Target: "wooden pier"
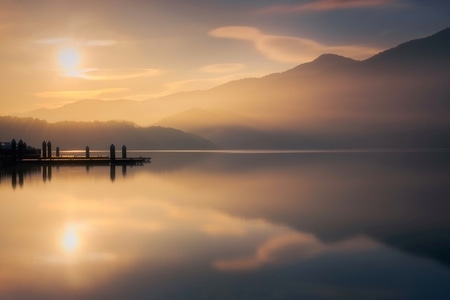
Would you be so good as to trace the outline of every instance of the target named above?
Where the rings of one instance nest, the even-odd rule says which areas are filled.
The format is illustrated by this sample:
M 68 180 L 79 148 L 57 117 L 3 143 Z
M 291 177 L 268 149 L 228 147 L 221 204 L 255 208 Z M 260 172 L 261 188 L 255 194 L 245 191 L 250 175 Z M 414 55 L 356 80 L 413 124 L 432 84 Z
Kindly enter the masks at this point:
M 27 146 L 21 139 L 18 144 L 14 139 L 9 143 L 2 142 L 0 145 L 0 166 L 17 165 L 40 165 L 44 166 L 63 165 L 118 165 L 126 166 L 127 165 L 142 165 L 150 162 L 151 157 L 127 157 L 127 150 L 125 145 L 122 146 L 122 157 L 116 157 L 116 149 L 113 143 L 110 147 L 110 156 L 104 156 L 90 157 L 90 148 L 86 146 L 85 156 L 60 156 L 60 147 L 56 147 L 56 157 L 52 151 L 52 145 L 50 141 L 42 143 L 42 150 Z
M 151 158 L 149 157 L 118 158 L 113 159 L 112 161 L 110 157 L 54 157 L 50 158 L 26 158 L 15 162 L 16 164 L 37 165 L 142 165 L 145 163 L 149 163 Z

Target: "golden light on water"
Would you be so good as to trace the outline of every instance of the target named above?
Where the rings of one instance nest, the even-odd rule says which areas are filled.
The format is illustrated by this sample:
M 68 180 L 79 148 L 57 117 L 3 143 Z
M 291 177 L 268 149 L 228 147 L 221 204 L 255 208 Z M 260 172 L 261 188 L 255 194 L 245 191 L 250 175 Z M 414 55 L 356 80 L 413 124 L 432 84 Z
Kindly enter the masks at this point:
M 78 248 L 79 244 L 79 240 L 78 235 L 76 229 L 72 226 L 68 226 L 63 234 L 63 236 L 61 242 L 63 247 L 65 251 L 69 252 L 73 252 L 74 251 Z

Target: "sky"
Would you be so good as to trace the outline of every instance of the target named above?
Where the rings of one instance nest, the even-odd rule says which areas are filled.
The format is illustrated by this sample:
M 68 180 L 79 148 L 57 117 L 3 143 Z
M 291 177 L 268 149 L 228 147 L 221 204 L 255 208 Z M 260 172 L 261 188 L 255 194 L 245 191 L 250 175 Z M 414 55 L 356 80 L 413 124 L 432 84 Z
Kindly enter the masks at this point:
M 262 76 L 283 71 L 312 60 L 324 53 L 334 53 L 360 60 L 403 42 L 430 35 L 449 26 L 450 0 L 282 0 L 278 1 L 258 0 L 96 0 L 0 0 L 0 91 L 1 115 L 14 114 L 41 108 L 54 108 L 82 99 L 119 99 L 144 100 L 183 91 L 206 89 L 237 79 Z

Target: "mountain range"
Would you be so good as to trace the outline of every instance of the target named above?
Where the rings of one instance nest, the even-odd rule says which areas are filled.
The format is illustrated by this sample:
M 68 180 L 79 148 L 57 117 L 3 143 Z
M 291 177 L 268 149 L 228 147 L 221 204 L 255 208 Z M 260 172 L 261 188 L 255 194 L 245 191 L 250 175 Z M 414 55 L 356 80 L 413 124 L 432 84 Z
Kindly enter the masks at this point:
M 211 142 L 197 135 L 183 132 L 172 128 L 167 128 L 155 126 L 141 127 L 129 122 L 110 121 L 106 122 L 81 122 L 69 121 L 50 123 L 46 121 L 30 118 L 6 117 L 0 117 L 0 136 L 2 142 L 9 142 L 16 138 L 17 143 L 21 139 L 30 146 L 40 148 L 41 144 L 43 140 L 52 142 L 55 150 L 57 146 L 62 150 L 67 150 L 84 149 L 88 146 L 92 149 L 103 150 L 107 150 L 111 144 L 115 144 L 118 149 L 124 144 L 130 149 L 136 150 L 151 149 L 214 149 L 215 147 Z
M 202 136 L 221 148 L 294 148 L 415 147 L 450 147 L 450 141 L 450 65 L 450 27 L 433 35 L 404 43 L 361 61 L 327 53 L 312 61 L 283 72 L 259 78 L 251 78 L 234 81 L 208 90 L 185 92 L 142 101 L 122 100 L 82 100 L 58 108 L 34 110 L 22 115 L 42 119 L 53 122 L 66 120 L 69 114 L 74 121 L 95 121 L 126 120 L 142 125 L 153 125 L 175 128 Z

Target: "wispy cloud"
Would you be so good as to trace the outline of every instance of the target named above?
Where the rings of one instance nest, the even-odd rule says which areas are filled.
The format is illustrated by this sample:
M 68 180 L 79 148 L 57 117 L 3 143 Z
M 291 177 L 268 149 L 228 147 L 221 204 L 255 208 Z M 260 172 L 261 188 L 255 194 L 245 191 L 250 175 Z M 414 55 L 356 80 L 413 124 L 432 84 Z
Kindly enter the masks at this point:
M 213 262 L 213 266 L 218 269 L 223 271 L 248 270 L 254 270 L 270 264 L 278 264 L 289 263 L 293 261 L 305 261 L 328 252 L 361 252 L 379 247 L 377 243 L 367 238 L 361 236 L 357 236 L 351 239 L 331 244 L 325 244 L 314 236 L 310 234 L 298 232 L 292 232 L 270 238 L 259 246 L 253 255 L 241 257 L 218 260 Z
M 74 73 L 65 74 L 70 77 L 75 77 L 88 80 L 119 80 L 132 79 L 142 77 L 147 77 L 161 75 L 161 71 L 157 69 L 132 68 L 128 69 L 106 69 L 88 68 L 90 69 L 81 70 Z
M 226 76 L 217 77 L 211 78 L 199 78 L 173 82 L 166 84 L 166 90 L 165 94 L 170 94 L 183 91 L 198 90 L 202 90 L 214 87 L 231 81 L 245 78 L 260 77 L 266 74 L 254 73 L 237 73 L 239 74 L 234 74 Z
M 218 260 L 213 262 L 213 266 L 220 270 L 230 271 L 235 270 L 251 270 L 259 268 L 267 264 L 278 262 L 283 259 L 286 260 L 287 252 L 285 249 L 295 249 L 296 260 L 304 260 L 313 257 L 322 251 L 323 245 L 313 235 L 298 233 L 289 233 L 287 234 L 275 237 L 268 240 L 258 247 L 254 255 L 250 256 L 228 259 Z M 284 256 L 280 255 L 280 252 L 283 252 Z M 289 256 L 292 260 L 292 252 Z
M 161 74 L 161 70 L 146 68 L 105 68 L 87 67 L 83 68 L 76 66 L 71 66 L 71 68 L 63 68 L 62 76 L 78 78 L 89 80 L 122 80 L 142 77 L 155 76 Z M 106 39 L 88 39 L 90 40 L 77 39 L 69 37 L 54 37 L 43 39 L 33 41 L 38 44 L 53 46 L 60 46 L 67 47 L 71 55 L 78 59 L 78 55 L 77 51 L 72 49 L 74 45 L 78 48 L 87 47 L 103 47 L 112 46 L 118 43 L 116 40 Z M 68 57 L 73 60 L 75 58 Z
M 357 59 L 364 59 L 379 52 L 379 49 L 356 45 L 348 45 L 336 46 L 326 45 L 310 39 L 295 37 L 275 35 L 269 35 L 262 32 L 258 29 L 253 27 L 234 26 L 216 28 L 210 31 L 208 35 L 218 38 L 224 38 L 240 40 L 251 42 L 254 44 L 256 49 L 270 59 L 281 62 L 300 63 L 306 62 L 316 58 L 320 55 L 326 53 L 333 53 Z
M 306 3 L 299 4 L 277 5 L 272 6 L 265 8 L 259 10 L 258 13 L 275 14 L 297 13 L 317 11 L 323 11 L 345 9 L 384 6 L 392 3 L 392 0 L 317 0 Z
M 36 40 L 34 42 L 38 44 L 49 45 L 58 45 L 71 44 L 75 44 L 83 46 L 97 46 L 101 47 L 106 46 L 110 46 L 114 45 L 118 43 L 118 41 L 109 39 L 97 39 L 89 40 L 77 39 L 69 37 L 50 37 L 52 38 L 48 38 Z
M 235 72 L 241 70 L 245 68 L 245 65 L 236 63 L 224 63 L 220 64 L 213 64 L 204 66 L 200 68 L 201 73 L 202 72 L 209 73 L 224 73 Z
M 87 40 L 83 43 L 87 46 L 109 46 L 114 45 L 118 43 L 116 40 Z
M 57 45 L 67 43 L 72 41 L 72 39 L 67 37 L 51 37 L 53 38 L 48 38 L 36 40 L 34 42 L 38 44 L 49 45 Z
M 53 98 L 72 99 L 95 98 L 100 98 L 106 94 L 112 94 L 125 92 L 130 90 L 127 88 L 108 88 L 110 89 L 87 90 L 53 91 L 41 92 L 35 93 L 32 95 L 42 98 Z

